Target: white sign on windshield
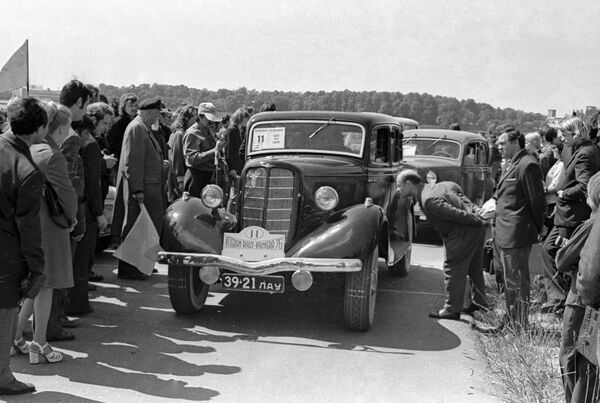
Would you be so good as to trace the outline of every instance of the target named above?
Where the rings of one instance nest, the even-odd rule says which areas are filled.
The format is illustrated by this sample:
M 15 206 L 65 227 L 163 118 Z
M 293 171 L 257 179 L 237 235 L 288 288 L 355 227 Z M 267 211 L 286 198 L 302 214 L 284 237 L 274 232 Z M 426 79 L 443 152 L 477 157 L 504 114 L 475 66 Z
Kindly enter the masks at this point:
M 269 128 L 258 128 L 254 129 L 253 133 L 251 151 L 259 151 L 265 149 L 283 149 L 285 144 L 285 127 L 273 127 Z
M 416 153 L 417 145 L 412 143 L 408 143 L 403 146 L 403 155 L 406 156 L 415 156 Z

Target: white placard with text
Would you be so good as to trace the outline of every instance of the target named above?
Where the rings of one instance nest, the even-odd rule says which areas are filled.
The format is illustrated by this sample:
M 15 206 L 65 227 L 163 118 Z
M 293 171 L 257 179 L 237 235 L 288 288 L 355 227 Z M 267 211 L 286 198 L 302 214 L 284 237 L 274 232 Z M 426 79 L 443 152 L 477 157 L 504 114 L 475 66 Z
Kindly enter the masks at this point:
M 285 127 L 273 127 L 269 128 L 258 128 L 254 129 L 253 134 L 251 151 L 259 151 L 265 149 L 283 149 L 285 145 Z

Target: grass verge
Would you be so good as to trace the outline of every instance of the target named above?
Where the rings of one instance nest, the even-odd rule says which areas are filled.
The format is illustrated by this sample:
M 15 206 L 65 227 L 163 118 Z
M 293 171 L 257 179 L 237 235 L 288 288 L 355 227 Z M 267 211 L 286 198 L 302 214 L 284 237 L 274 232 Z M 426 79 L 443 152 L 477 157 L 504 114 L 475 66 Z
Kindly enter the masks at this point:
M 564 397 L 558 360 L 560 337 L 560 320 L 554 314 L 540 314 L 539 305 L 532 304 L 529 318 L 532 325 L 532 330 L 528 332 L 518 332 L 509 330 L 496 334 L 479 334 L 478 338 L 484 355 L 488 361 L 491 374 L 491 381 L 502 391 L 499 397 L 506 402 L 541 403 L 564 402 Z M 477 314 L 476 319 L 477 324 L 483 327 L 490 326 L 495 326 L 499 323 L 504 312 L 504 297 L 499 294 L 495 287 L 489 287 L 488 293 L 491 303 L 491 310 L 484 314 Z M 534 301 L 539 296 L 539 291 L 535 289 L 532 295 Z

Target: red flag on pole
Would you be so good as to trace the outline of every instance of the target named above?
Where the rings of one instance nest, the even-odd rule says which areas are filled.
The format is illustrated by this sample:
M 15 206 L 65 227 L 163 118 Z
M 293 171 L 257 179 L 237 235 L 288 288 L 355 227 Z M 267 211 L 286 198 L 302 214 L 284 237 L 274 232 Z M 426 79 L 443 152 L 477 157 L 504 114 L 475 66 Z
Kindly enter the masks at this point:
M 2 68 L 0 71 L 0 93 L 6 92 L 28 86 L 28 40 L 26 40 L 24 44 L 16 51 Z

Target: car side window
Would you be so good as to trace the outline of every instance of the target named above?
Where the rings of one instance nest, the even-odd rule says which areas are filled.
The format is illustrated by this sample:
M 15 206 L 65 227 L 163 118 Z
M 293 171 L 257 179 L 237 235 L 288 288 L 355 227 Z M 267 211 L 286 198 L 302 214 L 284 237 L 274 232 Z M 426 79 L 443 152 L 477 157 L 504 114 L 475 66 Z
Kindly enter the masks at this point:
M 390 131 L 388 127 L 380 127 L 373 130 L 371 138 L 370 151 L 370 159 L 372 163 L 379 164 L 387 165 L 389 161 L 389 145 Z
M 463 160 L 463 165 L 466 165 L 471 166 L 476 164 L 477 158 L 477 144 L 475 143 L 471 143 L 466 146 L 464 155 Z
M 391 144 L 392 152 L 392 162 L 398 162 L 402 161 L 403 155 L 403 146 L 402 142 L 403 138 L 402 131 L 397 127 L 393 127 L 392 130 Z

